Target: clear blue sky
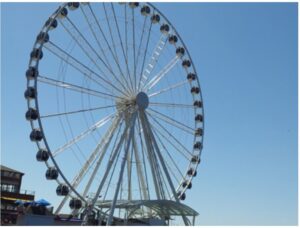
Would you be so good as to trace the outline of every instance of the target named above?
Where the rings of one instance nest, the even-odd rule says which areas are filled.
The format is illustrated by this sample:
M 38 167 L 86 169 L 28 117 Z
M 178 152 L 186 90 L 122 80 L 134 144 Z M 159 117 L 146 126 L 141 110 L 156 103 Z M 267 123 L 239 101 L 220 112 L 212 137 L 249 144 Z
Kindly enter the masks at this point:
M 206 129 L 202 161 L 192 190 L 188 193 L 186 203 L 201 213 L 196 222 L 200 225 L 296 225 L 298 221 L 297 145 L 297 67 L 298 15 L 296 3 L 209 3 L 155 4 L 176 27 L 188 47 L 199 74 L 205 105 Z M 39 3 L 1 3 L 1 141 L 1 164 L 11 167 L 26 173 L 23 182 L 23 189 L 36 190 L 36 198 L 46 198 L 55 205 L 59 202 L 55 194 L 55 184 L 44 179 L 45 166 L 35 161 L 36 146 L 27 138 L 31 128 L 24 117 L 27 106 L 23 96 L 26 84 L 25 73 L 34 40 L 45 20 L 57 8 L 57 4 Z

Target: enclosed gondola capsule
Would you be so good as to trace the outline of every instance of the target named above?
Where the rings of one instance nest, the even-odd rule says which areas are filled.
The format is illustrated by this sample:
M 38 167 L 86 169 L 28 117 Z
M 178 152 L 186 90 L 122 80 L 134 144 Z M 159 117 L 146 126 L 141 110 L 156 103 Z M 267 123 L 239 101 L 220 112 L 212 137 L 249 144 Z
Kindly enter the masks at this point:
M 194 81 L 196 79 L 196 75 L 193 73 L 189 73 L 187 76 L 187 80 L 192 81 Z
M 56 168 L 55 167 L 51 167 L 49 168 L 48 168 L 45 175 L 47 180 L 56 180 L 58 177 L 58 172 Z
M 26 72 L 26 78 L 29 80 L 35 79 L 38 75 L 38 71 L 36 67 L 31 67 L 33 66 L 29 67 L 27 71 Z
M 130 8 L 135 8 L 139 6 L 139 3 L 137 2 L 130 2 L 129 5 Z
M 50 18 L 46 21 L 45 26 L 48 27 L 49 25 L 49 30 L 55 29 L 56 28 L 58 24 L 56 19 Z
M 26 119 L 29 120 L 36 120 L 38 118 L 38 114 L 37 110 L 33 108 L 29 108 L 25 115 Z
M 56 194 L 59 196 L 64 196 L 68 195 L 69 191 L 69 187 L 65 184 L 59 184 L 56 189 Z
M 66 17 L 68 13 L 68 10 L 64 7 L 65 8 L 61 9 L 57 16 L 58 18 L 62 19 Z
M 28 87 L 24 93 L 24 97 L 28 100 L 37 98 L 36 97 L 36 91 L 34 87 Z
M 198 164 L 197 163 L 199 164 L 200 163 L 200 159 L 199 156 L 195 155 L 191 158 L 191 162 L 194 164 Z
M 49 41 L 49 37 L 48 33 L 44 32 L 40 32 L 37 37 L 36 39 L 38 43 L 47 43 Z
M 194 101 L 194 105 L 193 103 L 194 107 L 201 108 L 202 106 L 202 102 L 198 100 Z
M 186 195 L 183 191 L 183 194 L 180 190 L 177 194 L 178 198 L 181 200 L 185 200 L 186 199 Z
M 151 11 L 149 6 L 146 5 L 142 7 L 141 10 L 141 14 L 144 16 L 148 16 L 149 15 Z
M 69 9 L 71 10 L 75 10 L 79 8 L 79 2 L 68 2 L 68 4 L 67 4 Z
M 203 129 L 201 128 L 197 128 L 195 131 L 195 136 L 203 136 Z
M 39 130 L 41 129 L 33 129 L 30 134 L 30 140 L 36 142 L 41 141 L 43 139 L 43 135 L 41 131 Z
M 194 178 L 197 174 L 197 171 L 192 168 L 190 168 L 187 173 L 189 176 L 194 176 Z
M 82 201 L 79 199 L 74 198 L 70 200 L 69 205 L 71 209 L 80 209 L 82 206 Z
M 176 44 L 178 41 L 178 39 L 176 35 L 170 35 L 168 40 L 170 44 Z
M 166 35 L 166 33 L 167 35 L 170 29 L 169 25 L 167 24 L 163 24 L 162 26 L 161 24 L 160 30 L 162 33 Z
M 183 182 L 182 186 L 183 188 L 187 187 L 189 189 L 193 188 L 192 187 L 192 183 L 186 180 L 186 181 Z
M 178 47 L 176 50 L 176 54 L 178 57 L 182 57 L 185 53 L 185 49 L 182 47 Z
M 191 89 L 191 93 L 194 94 L 199 94 L 200 90 L 199 87 L 192 87 Z
M 182 66 L 185 68 L 189 68 L 191 66 L 191 62 L 189 60 L 185 60 L 182 62 Z
M 38 60 L 42 59 L 43 55 L 43 53 L 41 49 L 35 48 L 31 51 L 30 56 L 33 60 Z
M 198 122 L 203 122 L 203 116 L 201 114 L 197 114 L 195 117 L 195 121 Z
M 196 150 L 200 150 L 202 147 L 202 146 L 201 142 L 196 142 L 194 145 L 194 149 Z
M 47 150 L 45 149 L 41 149 L 37 152 L 36 156 L 36 160 L 40 162 L 46 162 L 49 158 L 49 154 Z
M 151 22 L 154 24 L 159 23 L 160 19 L 160 16 L 157 14 L 155 14 L 151 16 Z

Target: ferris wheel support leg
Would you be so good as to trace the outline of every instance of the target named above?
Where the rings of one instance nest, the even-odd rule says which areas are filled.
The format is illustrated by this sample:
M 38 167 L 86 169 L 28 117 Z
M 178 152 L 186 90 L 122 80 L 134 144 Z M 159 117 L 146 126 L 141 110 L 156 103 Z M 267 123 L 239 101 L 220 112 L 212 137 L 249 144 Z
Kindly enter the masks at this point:
M 95 204 L 98 198 L 106 180 L 110 172 L 112 166 L 117 156 L 118 152 L 123 144 L 124 140 L 126 136 L 129 126 L 126 126 L 119 142 L 118 143 L 118 144 L 108 164 L 103 177 L 95 195 L 88 208 L 87 212 L 85 216 L 82 224 L 85 225 L 89 225 L 88 222 L 88 216 L 91 214 Z
M 150 124 L 148 120 L 146 115 L 144 115 L 145 124 L 150 135 L 151 140 L 161 163 L 163 169 L 167 178 L 169 184 L 173 194 L 174 198 L 177 203 L 180 203 L 178 198 L 177 197 L 175 188 L 172 181 L 166 165 L 157 143 L 155 139 L 154 135 L 151 129 Z M 186 226 L 190 225 L 190 223 L 188 219 L 185 215 L 182 215 L 183 220 Z
M 131 121 L 131 126 L 128 139 L 127 142 L 123 159 L 119 176 L 117 187 L 115 191 L 115 192 L 112 204 L 110 208 L 110 212 L 107 222 L 108 227 L 110 225 L 111 225 L 112 220 L 116 203 L 119 192 L 120 187 L 122 180 L 125 166 L 127 159 L 127 157 L 130 146 L 132 140 L 131 140 L 134 134 L 134 122 L 135 124 L 137 114 L 136 113 L 132 116 Z
M 151 155 L 152 147 L 150 141 L 151 143 L 151 140 L 146 129 L 146 126 L 144 122 L 145 122 L 144 117 L 144 112 L 141 112 L 140 110 L 139 114 L 140 120 L 143 130 L 144 137 L 147 150 L 149 162 L 150 162 L 150 166 L 153 180 L 156 194 L 157 198 L 157 199 L 161 199 L 161 193 L 159 187 L 158 181 L 157 179 L 155 170 L 156 170 L 154 166 L 153 156 Z

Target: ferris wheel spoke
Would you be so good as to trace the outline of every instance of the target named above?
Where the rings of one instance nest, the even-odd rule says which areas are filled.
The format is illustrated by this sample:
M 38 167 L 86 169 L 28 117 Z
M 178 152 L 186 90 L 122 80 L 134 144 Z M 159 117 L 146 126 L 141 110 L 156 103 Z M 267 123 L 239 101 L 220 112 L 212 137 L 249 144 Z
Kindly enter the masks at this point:
M 152 54 L 147 66 L 143 70 L 143 72 L 141 76 L 140 84 L 141 88 L 145 87 L 147 81 L 155 67 L 162 52 L 163 51 L 167 41 L 167 39 L 164 34 L 162 34 L 158 42 L 153 50 Z M 145 54 L 146 56 L 146 53 Z
M 126 80 L 125 74 L 124 74 L 122 69 L 120 65 L 120 60 L 119 62 L 118 54 L 116 50 L 116 45 L 114 39 L 114 38 L 110 24 L 105 6 L 106 3 L 102 3 L 104 9 L 107 25 L 109 30 L 110 38 L 112 42 L 113 49 L 115 58 L 115 61 L 119 69 L 120 73 L 123 77 L 125 81 L 126 85 L 127 83 L 128 89 L 129 91 L 133 92 L 133 86 L 132 81 L 130 75 L 128 75 L 129 82 L 128 84 L 128 80 Z M 113 55 L 113 52 L 112 53 Z
M 105 155 L 110 144 L 114 136 L 115 131 L 117 130 L 116 139 L 114 143 L 112 151 L 114 151 L 118 137 L 119 137 L 120 132 L 123 121 L 120 121 L 120 117 L 117 122 L 116 120 L 112 125 L 111 128 L 106 134 L 103 138 L 101 144 L 102 149 L 101 147 L 100 155 L 98 159 L 95 167 L 91 175 L 85 188 L 83 193 L 83 197 L 85 197 L 87 194 L 90 188 L 92 183 L 95 179 L 95 177 L 103 160 L 104 156 Z M 100 148 L 96 148 L 97 152 L 99 149 Z M 118 131 L 117 129 L 118 127 Z
M 172 118 L 161 113 L 150 108 L 148 109 L 150 110 L 146 112 L 153 115 L 157 118 L 164 121 L 165 122 L 184 131 L 193 135 L 194 135 L 195 131 L 195 129 L 188 126 Z
M 71 55 L 52 42 L 50 41 L 45 44 L 44 45 L 45 48 L 62 60 L 73 67 L 75 69 L 82 73 L 83 75 L 93 81 L 106 90 L 109 90 L 104 85 L 90 76 L 92 75 L 97 78 L 98 78 L 103 82 L 104 82 L 112 88 L 124 95 L 127 96 L 127 94 L 125 93 L 109 81 L 104 78 L 100 75 L 96 73 L 91 69 Z
M 86 174 L 89 169 L 91 168 L 92 164 L 95 160 L 100 152 L 102 151 L 102 148 L 106 145 L 104 145 L 108 138 L 114 133 L 118 126 L 120 122 L 120 117 L 118 116 L 114 118 L 113 122 L 105 134 L 96 146 L 95 150 L 91 153 L 88 159 L 87 159 L 82 167 L 75 177 L 74 177 L 72 182 L 71 184 L 72 188 L 70 189 L 76 189 Z M 58 214 L 68 199 L 70 195 L 70 194 L 66 196 L 65 196 L 63 200 L 62 200 L 55 213 L 56 214 Z
M 114 19 L 117 29 L 118 36 L 120 41 L 122 51 L 125 62 L 127 74 L 127 78 L 128 76 L 129 80 L 131 80 L 129 68 L 129 66 L 127 54 L 125 54 L 125 52 L 123 42 L 121 36 L 120 30 L 117 18 L 116 17 L 114 6 L 114 5 L 115 4 L 111 3 L 112 10 Z M 125 48 L 128 49 L 128 47 Z
M 152 118 L 151 113 L 149 116 L 160 128 L 161 129 L 168 135 L 163 137 L 170 143 L 170 144 L 174 146 L 175 149 L 188 159 L 189 159 L 188 156 L 185 155 L 179 150 L 178 150 L 177 146 L 176 146 L 172 143 L 171 143 L 170 139 L 173 139 L 178 145 L 179 146 L 188 154 L 189 154 L 189 156 L 193 156 L 193 155 L 180 141 L 173 136 L 173 134 L 172 134 L 163 126 L 153 117 Z M 162 134 L 161 134 L 162 136 L 164 135 Z
M 168 87 L 152 93 L 153 94 L 149 94 L 148 98 L 149 96 L 149 98 L 154 96 L 159 95 L 161 94 L 177 88 L 187 84 L 189 82 L 185 80 L 184 81 L 177 83 Z
M 106 64 L 109 70 L 109 71 L 113 77 L 122 87 L 128 93 L 127 89 L 123 86 L 127 83 L 125 82 L 123 77 L 123 82 L 119 79 L 115 72 L 114 72 L 109 60 L 108 61 L 107 54 L 105 54 L 103 46 L 101 44 L 99 35 L 100 33 L 108 46 L 109 50 L 113 56 L 113 57 L 115 61 L 115 56 L 112 52 L 109 44 L 108 43 L 107 39 L 104 34 L 102 29 L 97 18 L 94 13 L 89 3 L 88 2 L 87 6 L 81 6 L 82 13 L 84 14 L 86 20 L 89 25 L 90 29 L 94 35 L 95 39 L 97 40 L 98 46 L 99 46 Z M 93 26 L 93 24 L 95 24 L 98 26 Z
M 189 155 L 191 154 L 187 155 L 181 151 L 178 147 L 179 146 L 177 146 L 164 134 L 154 125 L 152 125 L 153 129 L 155 129 L 160 136 L 168 142 L 168 144 L 169 144 L 182 156 L 187 160 L 189 160 Z M 185 151 L 190 153 L 187 149 Z
M 177 171 L 180 175 L 181 178 L 184 178 L 184 176 L 177 164 L 174 160 L 173 158 L 164 144 L 156 131 L 157 131 L 152 125 L 152 130 L 157 139 L 159 143 L 167 154 L 170 159 L 170 160 Z M 177 177 L 178 176 L 173 174 L 175 173 L 172 173 L 172 176 L 177 179 L 176 180 L 179 184 L 180 182 Z M 174 170 L 170 168 L 169 168 L 170 171 Z M 189 160 L 189 159 L 185 157 L 187 160 L 188 162 Z
M 151 22 L 148 30 L 148 33 L 146 43 L 146 48 L 143 54 L 143 60 L 140 73 L 139 74 L 138 86 L 138 90 L 139 90 L 141 86 L 141 82 L 143 78 L 143 74 L 145 63 L 146 58 L 148 50 L 150 38 L 152 27 L 153 24 Z M 145 75 L 144 77 L 146 77 Z
M 133 70 L 134 86 L 134 90 L 136 90 L 136 56 L 137 58 L 136 53 L 136 47 L 135 26 L 135 16 L 134 9 L 130 10 L 132 11 L 132 31 L 133 47 Z
M 98 128 L 102 127 L 104 125 L 110 121 L 115 115 L 116 114 L 110 114 L 99 121 L 77 136 L 68 142 L 64 145 L 55 150 L 52 154 L 53 157 L 57 157 L 56 156 L 64 151 L 70 147 L 74 144 L 86 137 L 86 136 L 90 134 Z
M 137 55 L 136 70 L 138 70 L 139 62 L 141 53 L 141 49 L 143 41 L 145 31 L 145 27 L 147 19 L 147 16 L 145 16 L 143 24 L 142 28 L 143 27 L 142 33 L 140 37 L 138 49 Z M 141 77 L 137 76 L 136 79 L 137 83 L 138 83 L 139 83 L 139 78 Z M 139 85 L 137 84 L 136 83 L 136 90 L 137 90 Z M 146 54 L 145 52 L 144 54 Z
M 81 10 L 87 22 L 95 40 L 96 40 L 98 46 L 102 54 L 103 58 L 103 62 L 106 67 L 113 77 L 126 92 L 126 88 L 124 87 L 124 83 L 121 82 L 113 71 L 109 60 L 108 59 L 106 54 L 105 54 L 103 46 L 101 44 L 99 36 L 98 38 L 99 30 L 97 33 L 96 28 L 98 28 L 91 25 L 94 24 L 95 24 L 97 20 L 97 18 L 93 17 L 95 16 L 94 13 L 92 18 L 88 16 L 87 7 L 80 5 Z M 95 19 L 94 20 L 94 21 L 91 20 Z
M 69 17 L 66 17 L 66 20 L 60 20 L 61 25 L 62 25 L 65 30 L 72 38 L 77 44 L 83 52 L 94 65 L 101 73 L 101 74 L 105 75 L 105 74 L 101 68 L 100 68 L 98 60 L 102 63 L 109 72 L 113 74 L 113 72 L 110 72 L 109 68 L 102 58 L 99 55 L 94 49 L 87 39 L 84 36 L 79 30 Z M 112 83 L 108 78 L 107 80 L 111 83 Z
M 96 107 L 94 108 L 84 109 L 72 111 L 60 113 L 48 114 L 40 116 L 40 118 L 46 118 L 59 116 L 63 115 L 67 115 L 80 113 L 90 111 L 94 111 L 104 109 L 110 108 L 114 108 L 115 106 L 116 105 L 111 105 L 109 106 Z
M 148 82 L 144 87 L 145 90 L 148 91 L 150 90 L 161 80 L 175 67 L 178 62 L 180 58 L 177 56 L 175 56 L 163 69 Z
M 194 110 L 195 106 L 186 104 L 181 104 L 171 103 L 167 103 L 153 102 L 149 102 L 149 106 L 157 106 L 169 108 L 169 107 L 174 108 L 193 108 Z
M 85 94 L 92 95 L 98 97 L 102 97 L 100 98 L 115 100 L 115 98 L 120 98 L 120 97 L 112 95 L 112 94 L 105 93 L 94 90 L 80 86 L 63 81 L 57 80 L 47 77 L 40 75 L 37 78 L 38 81 L 44 83 L 58 87 L 62 87 L 61 88 L 70 90 Z

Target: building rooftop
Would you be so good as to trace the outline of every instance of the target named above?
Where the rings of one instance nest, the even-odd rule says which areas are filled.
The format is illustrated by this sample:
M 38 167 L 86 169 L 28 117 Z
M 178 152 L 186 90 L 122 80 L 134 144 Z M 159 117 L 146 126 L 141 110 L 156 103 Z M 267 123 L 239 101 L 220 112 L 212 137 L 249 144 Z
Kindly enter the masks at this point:
M 21 172 L 10 168 L 3 165 L 0 165 L 0 170 L 3 171 L 1 170 L 5 171 L 17 173 L 19 173 L 23 175 L 25 174 Z

